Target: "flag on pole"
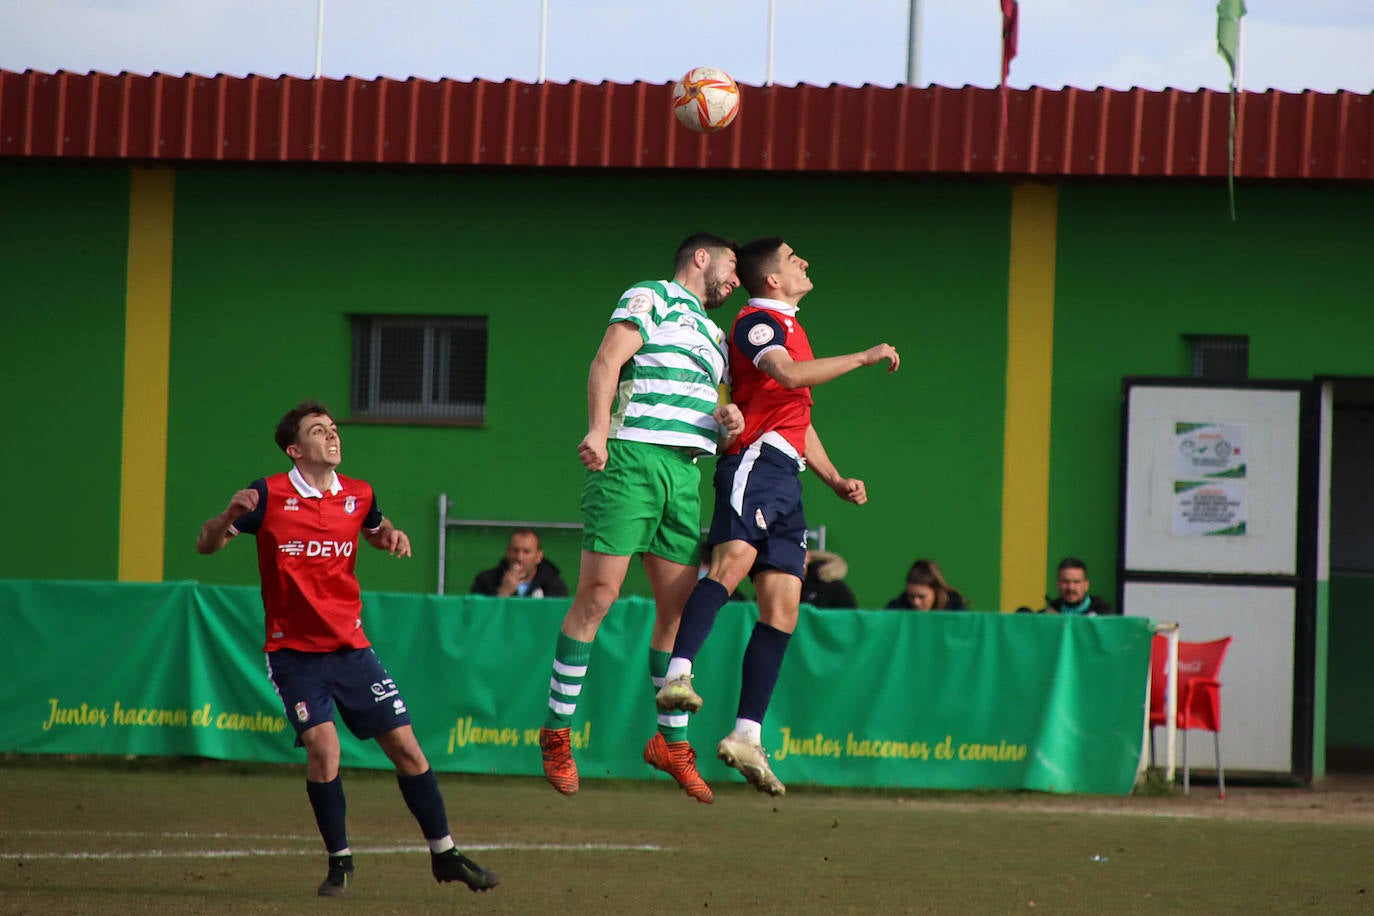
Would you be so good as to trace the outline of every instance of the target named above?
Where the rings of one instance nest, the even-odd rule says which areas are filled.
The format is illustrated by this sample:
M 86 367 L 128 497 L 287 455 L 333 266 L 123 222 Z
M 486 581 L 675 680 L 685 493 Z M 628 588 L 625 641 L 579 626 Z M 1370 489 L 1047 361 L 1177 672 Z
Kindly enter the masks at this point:
M 1240 36 L 1240 21 L 1247 11 L 1243 0 L 1219 0 L 1218 7 L 1217 41 L 1218 53 L 1226 60 L 1230 73 L 1230 85 L 1234 91 L 1239 58 Z
M 1000 0 L 1002 15 L 1002 48 L 1001 79 L 999 85 L 999 91 L 1001 106 L 1001 122 L 1004 130 L 1007 122 L 1007 88 L 1006 84 L 1011 60 L 1016 56 L 1019 26 L 1019 12 L 1017 0 Z
M 1229 91 L 1230 97 L 1230 108 L 1228 134 L 1228 189 L 1231 219 L 1235 220 L 1235 205 L 1234 186 L 1237 74 L 1240 54 L 1241 34 L 1241 20 L 1247 11 L 1243 0 L 1219 0 L 1217 7 L 1217 50 L 1226 62 L 1230 73 Z

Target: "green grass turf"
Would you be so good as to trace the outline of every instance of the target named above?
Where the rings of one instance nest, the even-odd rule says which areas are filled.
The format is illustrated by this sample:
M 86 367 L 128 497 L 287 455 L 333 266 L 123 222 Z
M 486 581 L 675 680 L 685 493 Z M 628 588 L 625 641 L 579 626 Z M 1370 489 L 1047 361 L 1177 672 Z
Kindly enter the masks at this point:
M 1196 817 L 1202 799 L 1181 806 L 1129 800 L 1114 814 L 1056 802 L 1028 807 L 1007 794 L 848 792 L 799 788 L 775 801 L 741 784 L 717 785 L 714 806 L 693 803 L 668 782 L 587 782 L 575 798 L 558 797 L 541 779 L 440 775 L 455 837 L 476 861 L 501 873 L 505 883 L 487 895 L 433 882 L 417 828 L 388 773 L 349 770 L 344 775 L 357 876 L 348 897 L 315 898 L 326 865 L 297 768 L 198 762 L 13 758 L 0 760 L 0 913 L 492 913 L 608 916 L 623 913 L 1205 913 L 1356 912 L 1374 908 L 1364 891 L 1374 860 L 1374 827 L 1361 824 Z M 186 856 L 185 852 L 270 850 L 272 855 Z M 550 849 L 575 844 L 659 848 Z

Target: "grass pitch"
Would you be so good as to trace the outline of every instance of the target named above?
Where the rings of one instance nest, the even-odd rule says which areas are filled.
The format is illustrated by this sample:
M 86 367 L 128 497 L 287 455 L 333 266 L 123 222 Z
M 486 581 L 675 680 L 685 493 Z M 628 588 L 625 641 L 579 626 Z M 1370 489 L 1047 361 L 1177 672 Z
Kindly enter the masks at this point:
M 741 784 L 717 785 L 714 806 L 697 805 L 669 782 L 585 782 L 578 796 L 561 798 L 540 779 L 439 775 L 458 846 L 503 877 L 503 885 L 484 895 L 432 881 L 422 840 L 390 773 L 345 771 L 350 833 L 358 874 L 346 898 L 316 898 L 326 861 L 309 811 L 301 768 L 181 761 L 0 759 L 0 913 L 490 913 L 606 916 L 623 913 L 994 913 L 1353 912 L 1374 910 L 1374 816 L 1305 817 L 1265 816 L 1232 817 L 1240 808 L 1197 787 L 1193 794 L 1107 800 L 1016 794 L 843 792 L 794 786 L 786 798 L 772 800 Z

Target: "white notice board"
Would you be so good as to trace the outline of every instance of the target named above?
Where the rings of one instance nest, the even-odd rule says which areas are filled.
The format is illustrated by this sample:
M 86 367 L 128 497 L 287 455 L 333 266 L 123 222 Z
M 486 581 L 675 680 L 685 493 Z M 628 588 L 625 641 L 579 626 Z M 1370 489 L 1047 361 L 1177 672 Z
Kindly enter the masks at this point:
M 1133 386 L 1129 389 L 1124 534 L 1124 566 L 1126 570 L 1190 573 L 1296 575 L 1300 391 L 1286 390 Z

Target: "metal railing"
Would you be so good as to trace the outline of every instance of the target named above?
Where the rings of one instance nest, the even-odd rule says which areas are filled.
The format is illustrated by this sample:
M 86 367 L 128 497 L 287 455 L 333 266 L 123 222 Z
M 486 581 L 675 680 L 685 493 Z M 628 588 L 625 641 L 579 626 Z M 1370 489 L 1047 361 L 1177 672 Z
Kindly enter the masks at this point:
M 446 493 L 440 493 L 438 499 L 437 594 L 444 596 L 446 585 L 447 544 L 449 529 L 454 528 L 500 529 L 565 530 L 581 531 L 583 525 L 579 522 L 535 521 L 450 518 L 449 514 L 453 505 Z M 822 525 L 806 531 L 808 543 L 814 543 L 816 550 L 826 550 L 826 527 Z

